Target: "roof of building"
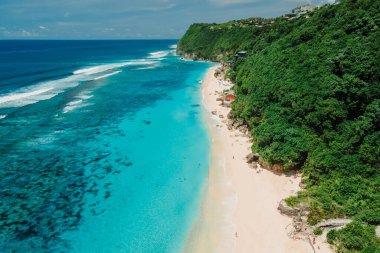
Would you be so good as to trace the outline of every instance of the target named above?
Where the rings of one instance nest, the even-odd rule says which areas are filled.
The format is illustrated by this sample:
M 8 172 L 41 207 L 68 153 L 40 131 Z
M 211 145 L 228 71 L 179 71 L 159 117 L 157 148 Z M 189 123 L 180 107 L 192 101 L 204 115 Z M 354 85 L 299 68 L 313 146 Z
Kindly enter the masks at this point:
M 225 100 L 232 102 L 236 100 L 236 97 L 234 95 L 230 94 L 229 94 L 225 96 L 224 99 Z

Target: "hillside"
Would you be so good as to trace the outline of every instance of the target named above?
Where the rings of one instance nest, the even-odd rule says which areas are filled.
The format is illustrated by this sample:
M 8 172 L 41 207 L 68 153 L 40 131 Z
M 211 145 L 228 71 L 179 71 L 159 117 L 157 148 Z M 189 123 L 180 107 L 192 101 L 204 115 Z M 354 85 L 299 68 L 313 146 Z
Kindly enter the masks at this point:
M 226 78 L 233 80 L 237 99 L 232 106 L 233 115 L 248 125 L 254 140 L 253 151 L 260 154 L 264 163 L 270 168 L 276 167 L 285 170 L 302 170 L 305 189 L 296 196 L 288 199 L 288 204 L 295 205 L 301 203 L 310 207 L 308 221 L 311 225 L 328 218 L 351 218 L 356 220 L 343 230 L 329 232 L 328 241 L 335 245 L 337 252 L 380 252 L 379 240 L 375 235 L 375 225 L 380 225 L 380 1 L 364 0 L 344 0 L 341 4 L 328 6 L 290 21 L 282 17 L 270 20 L 260 19 L 251 19 L 231 22 L 224 24 L 193 24 L 178 44 L 178 52 L 186 57 L 219 61 L 230 67 Z M 244 57 L 234 56 L 241 49 L 249 53 Z

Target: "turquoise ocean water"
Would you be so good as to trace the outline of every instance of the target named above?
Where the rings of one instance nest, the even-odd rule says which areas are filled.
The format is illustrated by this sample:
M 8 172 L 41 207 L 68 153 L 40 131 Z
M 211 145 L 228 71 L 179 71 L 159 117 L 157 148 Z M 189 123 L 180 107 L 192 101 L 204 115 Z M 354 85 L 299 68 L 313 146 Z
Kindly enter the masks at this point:
M 0 248 L 1 252 L 179 252 L 198 210 L 203 186 L 208 174 L 209 150 L 209 141 L 202 117 L 202 109 L 200 105 L 200 81 L 210 64 L 182 61 L 175 54 L 175 41 L 0 41 Z

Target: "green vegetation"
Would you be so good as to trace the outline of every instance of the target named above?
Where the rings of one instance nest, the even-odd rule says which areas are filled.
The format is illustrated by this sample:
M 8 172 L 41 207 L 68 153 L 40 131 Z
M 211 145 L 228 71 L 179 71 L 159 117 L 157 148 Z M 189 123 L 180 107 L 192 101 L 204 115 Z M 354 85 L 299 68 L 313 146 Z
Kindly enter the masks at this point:
M 323 231 L 320 227 L 318 227 L 314 229 L 313 232 L 315 235 L 322 235 Z
M 290 206 L 301 202 L 310 207 L 308 220 L 311 225 L 328 218 L 347 217 L 373 225 L 380 225 L 380 1 L 366 0 L 346 0 L 338 5 L 326 6 L 310 14 L 310 18 L 302 17 L 292 20 L 278 18 L 265 23 L 270 24 L 259 28 L 253 25 L 237 26 L 209 24 L 193 24 L 179 43 L 178 52 L 199 58 L 222 61 L 231 65 L 227 76 L 235 82 L 236 100 L 232 107 L 233 115 L 249 125 L 254 140 L 253 151 L 259 153 L 269 166 L 278 165 L 285 170 L 302 169 L 306 189 L 287 201 Z M 330 234 L 330 243 L 337 239 L 341 245 L 341 252 L 375 252 L 367 248 L 352 247 L 343 238 L 350 238 L 351 226 L 344 230 Z M 247 57 L 235 57 L 235 53 L 240 50 L 248 50 Z M 380 248 L 378 241 L 368 245 Z M 365 235 L 363 240 L 369 243 L 369 238 Z M 364 230 L 371 228 L 370 226 L 362 226 Z
M 298 202 L 299 204 L 299 200 L 297 196 L 291 196 L 285 199 L 286 204 L 290 207 L 294 207 L 297 206 Z
M 193 24 L 179 43 L 178 48 L 179 53 L 191 55 L 196 59 L 204 59 L 216 61 L 227 60 L 239 49 L 249 48 L 252 42 L 252 38 L 259 35 L 265 31 L 275 20 L 270 19 L 252 18 L 253 19 L 248 19 L 236 21 L 231 21 L 224 24 Z
M 332 230 L 328 232 L 327 238 L 328 242 L 335 246 L 337 252 L 355 252 L 376 253 L 380 252 L 379 243 L 379 239 L 375 235 L 375 230 L 374 226 L 363 225 L 358 222 L 352 222 L 344 228 L 340 230 Z

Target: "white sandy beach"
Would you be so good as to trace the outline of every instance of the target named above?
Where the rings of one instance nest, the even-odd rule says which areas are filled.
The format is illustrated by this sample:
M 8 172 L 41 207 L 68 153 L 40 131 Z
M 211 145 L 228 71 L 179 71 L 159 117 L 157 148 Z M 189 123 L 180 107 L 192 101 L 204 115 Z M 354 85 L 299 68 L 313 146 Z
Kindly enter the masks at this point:
M 230 109 L 220 106 L 220 101 L 215 101 L 218 97 L 217 93 L 226 88 L 213 76 L 217 67 L 212 67 L 208 72 L 203 82 L 202 93 L 206 120 L 212 141 L 211 150 L 211 158 L 209 176 L 205 190 L 200 214 L 193 227 L 183 252 L 194 253 L 218 253 L 233 252 L 240 253 L 271 252 L 276 253 L 287 252 L 314 253 L 308 239 L 293 239 L 288 236 L 292 230 L 291 218 L 281 215 L 277 209 L 279 203 L 283 198 L 295 194 L 299 189 L 300 176 L 293 176 L 277 175 L 267 170 L 250 168 L 245 159 L 246 155 L 250 153 L 251 141 L 237 130 L 229 130 L 222 120 L 226 118 Z M 324 239 L 318 239 L 314 245 L 315 252 L 331 252 L 326 243 L 320 242 Z M 217 115 L 212 115 L 211 111 L 217 111 Z

